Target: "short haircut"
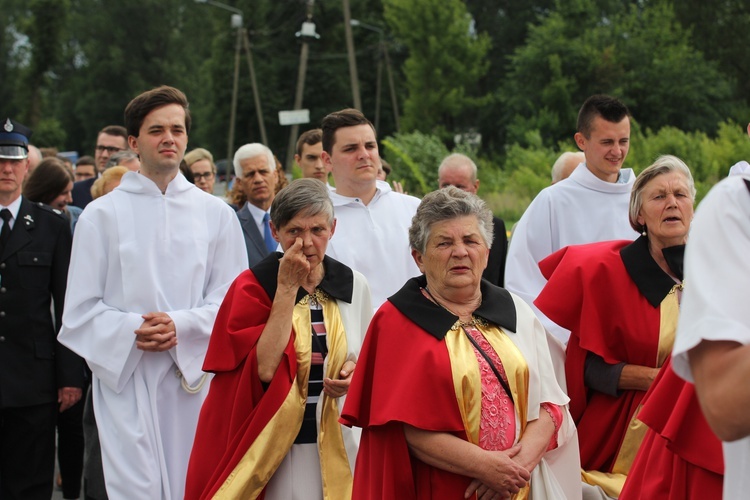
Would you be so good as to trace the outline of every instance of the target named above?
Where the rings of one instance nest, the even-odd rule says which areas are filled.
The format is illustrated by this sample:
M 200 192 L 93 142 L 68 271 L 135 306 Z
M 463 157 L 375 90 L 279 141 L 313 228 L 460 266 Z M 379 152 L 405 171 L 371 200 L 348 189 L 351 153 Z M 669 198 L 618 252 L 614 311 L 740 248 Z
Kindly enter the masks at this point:
M 189 167 L 196 162 L 202 160 L 208 160 L 211 166 L 211 170 L 215 175 L 217 170 L 214 162 L 213 155 L 207 150 L 203 148 L 195 148 L 188 153 L 184 156 L 184 160 Z
M 122 162 L 126 162 L 130 160 L 139 158 L 137 153 L 131 150 L 123 150 L 112 154 L 109 158 L 105 166 L 105 169 L 120 165 Z
M 300 135 L 296 144 L 296 154 L 301 156 L 302 154 L 303 145 L 307 145 L 311 146 L 322 142 L 322 129 L 319 128 L 315 129 L 309 130 Z
M 330 227 L 334 221 L 334 209 L 326 185 L 319 180 L 307 178 L 294 180 L 287 186 L 279 191 L 272 203 L 270 211 L 270 218 L 277 230 L 283 227 L 299 214 L 306 216 L 315 216 L 321 214 L 326 215 Z
M 167 86 L 161 86 L 142 93 L 129 102 L 125 110 L 124 119 L 126 129 L 129 136 L 138 137 L 140 129 L 147 115 L 155 109 L 172 104 L 178 104 L 185 110 L 185 125 L 186 133 L 190 133 L 191 119 L 187 98 L 183 92 L 173 87 Z
M 673 172 L 680 172 L 685 176 L 690 196 L 693 201 L 695 200 L 696 190 L 691 172 L 689 168 L 682 160 L 675 156 L 671 155 L 662 155 L 657 158 L 656 161 L 641 172 L 636 179 L 632 188 L 629 209 L 629 221 L 634 230 L 640 233 L 644 232 L 647 228 L 643 225 L 638 223 L 637 219 L 643 202 L 642 198 L 642 194 L 645 188 L 652 180 L 660 175 L 667 174 Z
M 618 123 L 631 115 L 626 105 L 618 99 L 607 95 L 599 95 L 590 96 L 584 103 L 579 111 L 577 123 L 577 131 L 588 139 L 591 133 L 595 117 L 599 116 L 605 120 L 612 123 Z
M 445 169 L 463 165 L 468 165 L 471 170 L 471 181 L 474 182 L 477 180 L 477 167 L 473 160 L 467 156 L 459 153 L 453 153 L 443 159 L 438 169 L 438 177 Z
M 124 138 L 127 143 L 128 133 L 126 128 L 120 125 L 110 125 L 105 127 L 98 132 L 97 139 L 100 134 L 104 134 L 114 136 L 119 136 Z
M 54 157 L 48 157 L 43 159 L 32 173 L 30 174 L 23 187 L 23 196 L 31 202 L 49 204 L 63 192 L 74 179 L 61 159 Z
M 276 170 L 276 163 L 272 151 L 266 146 L 260 143 L 252 143 L 241 146 L 234 155 L 233 162 L 236 177 L 241 178 L 243 174 L 243 170 L 240 164 L 242 160 L 259 156 L 265 156 L 267 160 L 267 165 L 270 171 Z
M 88 165 L 96 167 L 96 163 L 94 157 L 88 155 L 84 155 L 79 158 L 75 163 L 76 168 L 77 167 L 83 165 Z
M 334 144 L 334 139 L 336 131 L 341 128 L 349 127 L 366 124 L 370 126 L 377 137 L 377 133 L 373 125 L 364 115 L 360 110 L 350 108 L 331 113 L 324 118 L 321 125 L 322 133 L 322 148 L 330 155 Z
M 551 172 L 551 178 L 553 183 L 563 180 L 563 175 L 566 167 L 569 161 L 576 161 L 578 158 L 578 164 L 585 162 L 585 156 L 583 152 L 571 152 L 567 151 L 562 153 L 554 163 Z
M 60 153 L 59 152 L 58 148 L 54 147 L 42 147 L 37 149 L 41 152 L 40 153 L 42 158 L 56 157 Z
M 409 240 L 411 248 L 424 254 L 432 226 L 440 222 L 466 216 L 473 216 L 477 218 L 480 234 L 488 248 L 491 246 L 494 230 L 492 213 L 483 200 L 474 194 L 464 191 L 453 186 L 449 186 L 427 194 L 422 200 L 413 218 L 409 231 Z

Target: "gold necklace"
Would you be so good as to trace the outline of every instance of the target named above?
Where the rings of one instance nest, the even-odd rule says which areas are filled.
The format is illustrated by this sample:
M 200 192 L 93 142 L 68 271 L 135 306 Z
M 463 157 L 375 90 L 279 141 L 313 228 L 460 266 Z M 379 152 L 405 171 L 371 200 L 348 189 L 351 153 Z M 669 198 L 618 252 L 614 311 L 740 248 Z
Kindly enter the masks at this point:
M 321 289 L 316 287 L 313 293 L 309 293 L 300 300 L 300 304 L 305 305 L 309 303 L 316 304 L 322 304 L 326 302 L 330 297 L 325 291 Z
M 433 302 L 452 315 L 457 317 L 459 319 L 451 326 L 450 330 L 455 331 L 461 328 L 472 327 L 486 327 L 487 323 L 483 318 L 474 316 L 472 312 L 468 321 L 462 321 L 459 316 L 445 306 L 434 297 L 426 286 L 422 288 Z M 481 303 L 481 295 L 480 297 L 480 305 Z

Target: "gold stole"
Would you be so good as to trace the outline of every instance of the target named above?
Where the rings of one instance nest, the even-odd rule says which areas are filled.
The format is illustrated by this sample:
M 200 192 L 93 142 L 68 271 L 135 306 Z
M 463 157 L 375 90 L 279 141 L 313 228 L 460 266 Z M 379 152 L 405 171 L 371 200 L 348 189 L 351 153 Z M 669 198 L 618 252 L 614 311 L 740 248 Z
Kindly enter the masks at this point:
M 335 500 L 347 500 L 351 498 L 353 481 L 352 472 L 343 439 L 342 428 L 338 421 L 340 413 L 338 406 L 338 400 L 321 393 L 322 407 L 318 440 L 324 498 Z M 331 379 L 338 379 L 340 370 L 347 359 L 348 353 L 347 341 L 343 324 L 338 306 L 335 300 L 329 299 L 322 302 L 324 318 L 329 349 L 325 376 Z
M 213 498 L 218 499 L 257 498 L 263 490 L 290 449 L 301 427 L 307 396 L 311 359 L 312 331 L 309 306 L 309 295 L 305 297 L 294 306 L 292 323 L 295 334 L 294 343 L 297 361 L 297 372 L 289 392 L 279 409 L 266 425 L 227 478 Z M 321 394 L 324 399 L 319 436 L 319 446 L 323 476 L 324 498 L 351 498 L 352 478 L 340 428 L 338 424 L 338 410 L 337 401 Z M 329 347 L 326 377 L 336 378 L 347 356 L 347 342 L 339 310 L 335 299 L 321 300 Z M 339 484 L 326 478 L 340 478 Z
M 445 341 L 451 363 L 452 376 L 459 409 L 463 423 L 469 442 L 478 445 L 481 414 L 481 380 L 479 366 L 473 346 L 458 322 L 446 334 Z M 520 425 L 519 441 L 526 429 L 528 409 L 528 366 L 522 354 L 505 332 L 495 326 L 476 325 L 501 359 L 513 397 L 517 421 Z M 517 499 L 527 499 L 529 494 L 528 485 L 512 498 Z
M 648 429 L 646 425 L 637 418 L 642 407 L 640 403 L 635 411 L 626 431 L 614 462 L 611 473 L 599 471 L 588 471 L 582 470 L 582 480 L 588 484 L 601 487 L 608 496 L 618 498 L 639 448 Z M 679 309 L 677 290 L 682 290 L 683 284 L 675 284 L 660 305 L 660 324 L 656 363 L 656 367 L 661 367 L 671 352 L 675 338 Z

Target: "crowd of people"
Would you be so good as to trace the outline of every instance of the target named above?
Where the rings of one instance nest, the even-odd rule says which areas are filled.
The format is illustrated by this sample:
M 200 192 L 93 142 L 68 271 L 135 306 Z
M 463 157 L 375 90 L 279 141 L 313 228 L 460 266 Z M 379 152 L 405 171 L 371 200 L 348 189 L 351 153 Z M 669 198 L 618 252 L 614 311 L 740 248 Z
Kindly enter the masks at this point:
M 580 153 L 564 153 L 552 168 L 552 182 L 533 201 L 507 239 L 506 226 L 480 198 L 477 165 L 467 156 L 453 153 L 436 166 L 439 188 L 419 199 L 387 180 L 392 168 L 380 157 L 375 127 L 358 109 L 334 111 L 298 139 L 294 158 L 303 178 L 290 181 L 268 145 L 252 143 L 238 147 L 233 159 L 235 182 L 225 200 L 213 194 L 217 171 L 212 154 L 204 148 L 187 149 L 191 120 L 187 97 L 178 89 L 162 85 L 136 96 L 125 108 L 123 125 L 108 125 L 99 132 L 93 157 L 83 156 L 72 164 L 30 144 L 31 129 L 7 117 L 0 132 L 0 499 L 50 499 L 56 481 L 66 499 L 508 499 L 700 499 L 741 497 L 750 485 L 750 421 L 740 409 L 748 402 L 750 320 L 739 289 L 750 274 L 746 252 L 750 247 L 750 179 L 743 163 L 711 191 L 693 217 L 696 191 L 689 166 L 667 151 L 639 174 L 623 167 L 630 147 L 630 111 L 622 101 L 607 95 L 594 95 L 581 105 L 574 139 Z

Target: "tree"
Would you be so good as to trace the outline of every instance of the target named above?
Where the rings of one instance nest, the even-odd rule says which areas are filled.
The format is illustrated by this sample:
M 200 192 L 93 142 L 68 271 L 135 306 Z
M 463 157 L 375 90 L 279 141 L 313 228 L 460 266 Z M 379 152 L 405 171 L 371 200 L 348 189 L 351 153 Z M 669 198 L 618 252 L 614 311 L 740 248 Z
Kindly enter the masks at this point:
M 524 44 L 530 26 L 537 24 L 549 14 L 551 8 L 554 4 L 554 0 L 466 0 L 467 7 L 472 16 L 476 31 L 480 33 L 487 33 L 490 38 L 492 48 L 488 71 L 478 82 L 479 94 L 487 96 L 488 105 L 480 107 L 476 117 L 476 123 L 481 134 L 483 149 L 498 151 L 503 147 L 504 126 L 498 119 L 498 109 L 500 105 L 498 97 L 508 70 L 508 60 L 516 49 Z
M 463 2 L 459 0 L 384 0 L 384 13 L 386 20 L 398 39 L 408 50 L 408 57 L 403 67 L 408 93 L 405 103 L 402 123 L 405 131 L 418 130 L 425 132 L 437 132 L 443 135 L 475 124 L 471 113 L 483 102 L 477 94 L 477 83 L 489 68 L 486 58 L 490 45 L 489 38 L 472 30 L 470 17 Z
M 542 134 L 545 144 L 552 144 L 574 134 L 576 110 L 587 97 L 595 93 L 609 93 L 623 98 L 643 126 L 655 129 L 670 125 L 689 130 L 701 129 L 712 133 L 732 104 L 731 91 L 727 79 L 690 44 L 689 33 L 676 22 L 672 8 L 666 3 L 657 1 L 646 5 L 630 4 L 603 15 L 593 0 L 578 0 L 574 2 L 559 2 L 556 9 L 541 24 L 530 29 L 527 44 L 516 51 L 511 60 L 511 69 L 502 96 L 504 118 L 509 124 L 508 142 L 523 142 L 526 130 L 538 129 Z
M 744 102 L 744 106 L 733 110 L 733 116 L 740 120 L 747 120 L 750 97 L 750 60 L 747 56 L 747 49 L 750 45 L 750 32 L 747 28 L 750 24 L 750 4 L 745 0 L 724 0 L 708 2 L 701 0 L 681 0 L 672 2 L 677 19 L 687 28 L 691 29 L 691 40 L 696 47 L 703 52 L 707 60 L 716 61 L 719 69 L 730 78 L 735 86 L 735 95 Z

